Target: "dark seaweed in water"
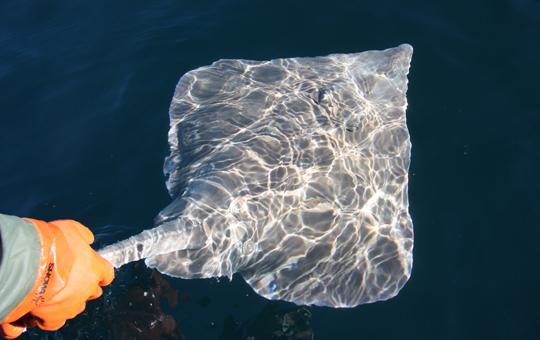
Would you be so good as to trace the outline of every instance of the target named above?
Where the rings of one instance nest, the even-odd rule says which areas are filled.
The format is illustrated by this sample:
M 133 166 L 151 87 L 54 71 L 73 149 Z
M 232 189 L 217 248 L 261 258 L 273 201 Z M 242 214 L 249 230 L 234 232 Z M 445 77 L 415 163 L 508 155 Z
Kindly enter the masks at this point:
M 161 301 L 163 297 L 166 297 L 170 306 L 175 307 L 178 302 L 178 293 L 172 287 L 157 271 L 153 270 L 151 276 L 148 275 L 143 266 L 137 263 L 133 272 L 138 274 L 136 279 L 126 287 L 128 290 L 119 296 L 118 307 L 119 312 L 118 317 L 118 324 L 114 326 L 115 337 L 122 339 L 166 339 L 177 340 L 184 339 L 178 322 L 170 315 L 165 314 L 161 308 Z
M 306 307 L 299 307 L 278 311 L 280 303 L 276 301 L 269 301 L 263 310 L 259 313 L 254 321 L 248 321 L 242 324 L 238 328 L 238 324 L 231 315 L 225 320 L 223 332 L 218 340 L 313 340 L 314 334 L 310 327 L 308 320 L 312 315 Z

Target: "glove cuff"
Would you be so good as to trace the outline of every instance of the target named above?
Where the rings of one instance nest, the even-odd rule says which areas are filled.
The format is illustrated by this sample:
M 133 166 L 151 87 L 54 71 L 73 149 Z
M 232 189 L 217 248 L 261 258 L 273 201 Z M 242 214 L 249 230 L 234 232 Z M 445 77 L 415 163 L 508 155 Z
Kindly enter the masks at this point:
M 40 247 L 41 251 L 37 271 L 37 277 L 32 288 L 21 303 L 7 316 L 3 322 L 13 322 L 29 312 L 35 308 L 40 306 L 49 301 L 67 285 L 73 261 L 73 255 L 65 236 L 61 229 L 54 225 L 42 221 L 25 218 L 21 219 L 32 223 L 39 236 Z
M 35 289 L 35 284 L 37 280 L 37 274 L 41 256 L 40 239 L 36 229 L 33 224 L 18 217 L 8 215 L 0 214 L 0 297 L 0 324 L 5 321 L 10 322 L 7 317 L 15 308 L 21 304 L 27 295 Z

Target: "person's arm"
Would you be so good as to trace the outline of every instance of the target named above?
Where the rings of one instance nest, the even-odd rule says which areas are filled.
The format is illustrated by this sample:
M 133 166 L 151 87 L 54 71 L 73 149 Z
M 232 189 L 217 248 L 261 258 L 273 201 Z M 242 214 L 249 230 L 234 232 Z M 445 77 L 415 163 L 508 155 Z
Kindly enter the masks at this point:
M 10 339 L 18 336 L 28 327 L 38 326 L 46 330 L 55 330 L 60 328 L 65 322 L 83 311 L 85 307 L 85 301 L 99 297 L 102 293 L 101 285 L 108 285 L 114 279 L 114 271 L 112 265 L 96 253 L 89 245 L 94 239 L 92 232 L 78 222 L 70 220 L 53 221 L 48 223 L 41 221 L 0 214 L 0 335 Z

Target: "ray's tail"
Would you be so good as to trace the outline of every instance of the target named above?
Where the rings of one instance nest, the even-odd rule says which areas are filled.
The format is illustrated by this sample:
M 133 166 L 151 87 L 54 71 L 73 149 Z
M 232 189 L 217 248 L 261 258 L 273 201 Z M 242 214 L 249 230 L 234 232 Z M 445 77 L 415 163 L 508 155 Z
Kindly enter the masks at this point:
M 196 234 L 191 227 L 183 228 L 178 227 L 178 220 L 166 222 L 162 225 L 149 230 L 146 230 L 139 234 L 131 237 L 127 239 L 108 246 L 98 251 L 100 255 L 111 263 L 116 269 L 127 263 L 153 257 L 153 256 L 167 253 L 196 246 L 193 241 L 200 239 Z
M 108 246 L 98 251 L 98 254 L 107 260 L 116 268 L 118 268 L 127 263 L 146 258 L 152 255 L 154 249 L 153 240 L 160 236 L 155 234 L 155 229 L 145 230 L 140 234 L 133 236 L 128 239 L 124 240 Z

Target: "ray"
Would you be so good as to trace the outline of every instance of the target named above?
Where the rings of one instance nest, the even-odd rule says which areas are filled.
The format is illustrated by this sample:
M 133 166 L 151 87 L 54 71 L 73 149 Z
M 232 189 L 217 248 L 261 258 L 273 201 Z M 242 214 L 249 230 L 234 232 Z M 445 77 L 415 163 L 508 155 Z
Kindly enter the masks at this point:
M 350 307 L 387 299 L 396 295 L 410 277 L 412 267 L 413 225 L 408 210 L 408 175 L 411 145 L 406 120 L 408 74 L 413 48 L 405 44 L 391 49 L 350 54 L 335 54 L 324 57 L 275 59 L 270 61 L 222 60 L 186 73 L 179 81 L 169 111 L 171 125 L 168 138 L 171 150 L 164 164 L 168 190 L 174 201 L 156 216 L 155 227 L 98 251 L 116 267 L 144 258 L 147 265 L 171 276 L 189 279 L 228 276 L 239 272 L 257 293 L 267 298 L 290 301 L 300 305 Z

